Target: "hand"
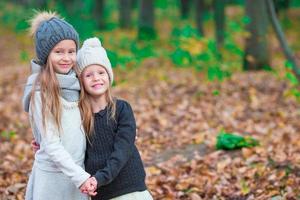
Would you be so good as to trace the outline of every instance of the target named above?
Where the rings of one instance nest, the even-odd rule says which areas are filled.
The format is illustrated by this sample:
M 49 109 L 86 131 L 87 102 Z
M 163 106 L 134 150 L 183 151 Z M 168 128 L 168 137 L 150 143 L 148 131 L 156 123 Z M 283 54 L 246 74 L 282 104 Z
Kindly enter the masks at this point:
M 80 191 L 85 194 L 87 194 L 91 196 L 94 196 L 98 193 L 95 191 L 97 188 L 97 179 L 96 181 L 95 177 L 91 177 L 85 181 L 80 188 Z
M 32 140 L 31 143 L 32 150 L 34 151 L 35 154 L 40 148 L 40 145 L 34 140 Z

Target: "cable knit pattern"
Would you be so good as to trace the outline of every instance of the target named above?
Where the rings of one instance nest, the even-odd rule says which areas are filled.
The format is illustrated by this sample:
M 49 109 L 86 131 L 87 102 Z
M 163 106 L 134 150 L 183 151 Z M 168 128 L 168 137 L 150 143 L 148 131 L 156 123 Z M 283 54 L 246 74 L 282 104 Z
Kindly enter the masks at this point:
M 94 200 L 105 200 L 138 191 L 144 191 L 147 189 L 145 183 L 145 173 L 142 161 L 139 152 L 135 145 L 136 127 L 134 116 L 130 104 L 122 100 L 117 100 L 116 115 L 116 122 L 110 118 L 109 113 L 107 108 L 95 114 L 95 132 L 91 139 L 91 144 L 87 143 L 87 147 L 85 163 L 86 171 L 94 175 L 98 182 L 98 192 L 97 196 L 91 198 Z
M 58 80 L 61 93 L 62 97 L 69 102 L 74 102 L 79 100 L 79 96 L 80 86 L 79 81 L 76 76 L 76 73 L 72 70 L 67 74 L 56 74 L 56 76 Z M 31 60 L 31 72 L 32 74 L 28 77 L 27 82 L 24 89 L 24 93 L 22 101 L 24 109 L 27 113 L 29 110 L 30 100 L 31 96 L 32 88 L 41 69 L 41 66 L 37 64 L 34 60 Z M 39 86 L 37 86 L 35 91 L 39 91 Z
M 47 61 L 47 59 L 51 51 L 55 46 L 58 43 L 63 40 L 73 40 L 75 43 L 78 50 L 79 46 L 79 36 L 78 34 L 71 24 L 57 17 L 52 17 L 52 18 L 45 20 L 39 24 L 36 31 L 34 35 L 35 41 L 35 50 L 37 55 L 38 61 L 41 65 L 45 65 Z

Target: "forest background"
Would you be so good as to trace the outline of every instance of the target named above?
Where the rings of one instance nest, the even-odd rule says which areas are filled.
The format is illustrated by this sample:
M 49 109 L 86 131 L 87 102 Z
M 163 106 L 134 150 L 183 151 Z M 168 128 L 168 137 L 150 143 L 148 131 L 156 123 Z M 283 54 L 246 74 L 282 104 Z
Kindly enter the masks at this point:
M 98 37 L 107 51 L 115 72 L 114 94 L 127 100 L 132 104 L 137 122 L 138 136 L 136 143 L 141 153 L 147 174 L 147 185 L 155 199 L 186 199 L 193 200 L 210 199 L 263 200 L 300 199 L 300 92 L 299 88 L 300 74 L 300 1 L 296 0 L 127 0 L 112 1 L 104 0 L 54 0 L 1 0 L 0 5 L 0 178 L 0 200 L 23 199 L 26 185 L 34 157 L 30 144 L 32 137 L 27 115 L 22 109 L 21 100 L 26 79 L 30 73 L 29 64 L 34 55 L 33 39 L 28 35 L 28 21 L 34 14 L 35 10 L 47 10 L 56 11 L 79 31 L 81 42 L 88 37 Z

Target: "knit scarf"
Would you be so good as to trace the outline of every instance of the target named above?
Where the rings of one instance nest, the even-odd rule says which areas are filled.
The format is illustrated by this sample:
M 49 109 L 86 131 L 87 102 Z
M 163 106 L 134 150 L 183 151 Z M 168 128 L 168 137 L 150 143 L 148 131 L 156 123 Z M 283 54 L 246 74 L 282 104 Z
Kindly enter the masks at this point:
M 76 73 L 72 70 L 67 74 L 60 74 L 56 73 L 56 74 L 59 84 L 61 94 L 64 99 L 70 102 L 74 102 L 79 100 L 80 85 L 77 76 L 76 78 Z M 22 101 L 24 109 L 27 113 L 29 111 L 29 107 L 30 103 L 31 95 L 32 88 L 41 69 L 41 66 L 37 64 L 33 59 L 31 62 L 31 68 L 32 74 L 28 77 L 27 82 L 24 89 L 24 93 Z M 39 86 L 36 86 L 36 91 L 40 90 Z

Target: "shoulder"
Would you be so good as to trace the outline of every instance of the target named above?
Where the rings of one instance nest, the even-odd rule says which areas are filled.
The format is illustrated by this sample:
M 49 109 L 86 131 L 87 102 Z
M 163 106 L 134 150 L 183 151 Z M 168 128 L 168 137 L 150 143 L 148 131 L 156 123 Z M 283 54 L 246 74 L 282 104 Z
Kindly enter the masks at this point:
M 135 124 L 135 120 L 134 113 L 132 109 L 130 104 L 126 100 L 118 99 L 116 101 L 116 118 L 118 123 L 124 125 L 124 124 L 128 125 L 129 123 L 132 127 L 136 126 Z
M 116 101 L 116 105 L 117 109 L 121 109 L 127 107 L 131 107 L 131 105 L 129 104 L 130 103 L 125 100 L 117 98 Z
M 116 99 L 116 110 L 117 114 L 123 115 L 127 113 L 128 114 L 129 114 L 133 113 L 132 108 L 130 104 L 130 103 L 125 100 L 121 99 Z

